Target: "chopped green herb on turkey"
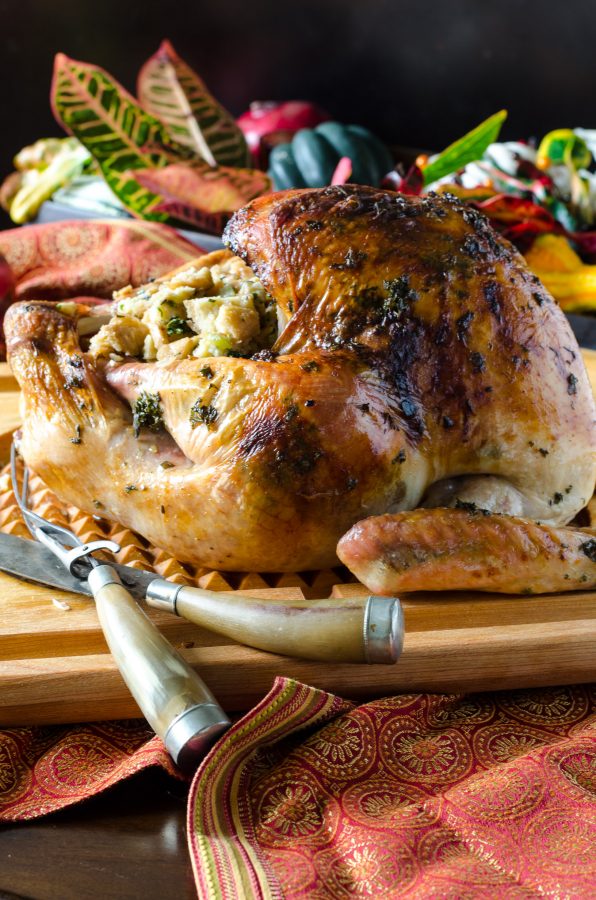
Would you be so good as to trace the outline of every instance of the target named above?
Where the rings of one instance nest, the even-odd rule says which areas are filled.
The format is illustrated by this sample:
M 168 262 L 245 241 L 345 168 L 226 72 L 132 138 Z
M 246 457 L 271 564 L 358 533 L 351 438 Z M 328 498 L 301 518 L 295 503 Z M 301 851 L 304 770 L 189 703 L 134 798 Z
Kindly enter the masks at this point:
M 209 427 L 214 424 L 218 416 L 218 411 L 214 406 L 204 403 L 202 399 L 200 399 L 191 407 L 190 418 L 190 422 L 193 429 L 200 424 L 204 424 Z
M 134 432 L 137 437 L 143 427 L 155 432 L 160 430 L 163 426 L 163 421 L 161 407 L 161 399 L 159 393 L 151 393 L 142 391 L 133 406 L 133 428 Z

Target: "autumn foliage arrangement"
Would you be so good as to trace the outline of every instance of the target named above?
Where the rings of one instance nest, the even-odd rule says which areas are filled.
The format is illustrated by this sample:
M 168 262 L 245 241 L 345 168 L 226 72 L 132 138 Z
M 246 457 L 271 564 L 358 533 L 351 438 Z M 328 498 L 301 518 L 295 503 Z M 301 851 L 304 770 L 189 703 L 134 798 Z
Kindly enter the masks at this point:
M 56 54 L 50 100 L 56 118 L 69 137 L 42 139 L 20 151 L 14 161 L 16 170 L 0 184 L 0 203 L 18 225 L 32 220 L 46 199 L 83 217 L 130 216 L 219 236 L 231 215 L 251 200 L 270 191 L 357 182 L 411 194 L 448 191 L 483 212 L 502 233 L 515 244 L 566 311 L 596 311 L 596 129 L 558 129 L 545 135 L 540 142 L 502 141 L 499 136 L 507 115 L 504 109 L 487 118 L 436 155 L 421 155 L 408 170 L 395 163 L 394 154 L 378 137 L 360 125 L 335 122 L 317 105 L 306 101 L 256 102 L 237 120 L 222 107 L 193 68 L 180 58 L 169 41 L 165 41 L 140 69 L 135 98 L 103 68 Z
M 87 170 L 101 175 L 120 203 L 130 214 L 148 220 L 191 227 L 218 234 L 231 214 L 255 197 L 272 189 L 268 174 L 250 167 L 251 156 L 243 133 L 231 115 L 215 99 L 197 73 L 180 58 L 169 41 L 164 41 L 156 53 L 144 64 L 138 76 L 137 100 L 103 68 L 74 60 L 61 53 L 56 54 L 50 101 L 56 119 L 72 138 L 53 144 L 51 159 L 38 161 L 21 160 L 24 176 L 3 187 L 3 201 L 17 222 L 21 221 L 68 178 Z M 43 141 L 38 155 L 48 150 Z

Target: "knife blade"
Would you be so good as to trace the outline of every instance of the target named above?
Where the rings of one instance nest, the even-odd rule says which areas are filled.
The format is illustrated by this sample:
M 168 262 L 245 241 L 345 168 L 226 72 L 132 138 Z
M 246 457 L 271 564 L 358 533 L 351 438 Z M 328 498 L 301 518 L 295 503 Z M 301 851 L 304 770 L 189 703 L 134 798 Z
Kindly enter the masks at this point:
M 80 580 L 71 575 L 51 551 L 38 542 L 0 532 L 0 570 L 26 581 L 40 584 L 46 587 L 54 588 L 92 597 L 93 595 L 87 581 Z M 124 585 L 137 600 L 145 599 L 148 587 L 154 581 L 161 580 L 156 574 L 110 562 L 110 566 L 117 571 Z

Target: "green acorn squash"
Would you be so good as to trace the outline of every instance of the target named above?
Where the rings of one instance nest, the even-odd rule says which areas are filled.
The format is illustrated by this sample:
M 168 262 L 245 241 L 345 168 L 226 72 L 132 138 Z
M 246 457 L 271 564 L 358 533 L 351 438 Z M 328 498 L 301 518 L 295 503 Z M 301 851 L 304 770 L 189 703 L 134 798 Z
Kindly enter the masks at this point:
M 291 142 L 278 145 L 271 150 L 269 174 L 277 191 L 291 188 L 320 187 L 328 185 L 341 158 L 348 156 L 352 163 L 350 182 L 378 186 L 384 175 L 393 168 L 393 158 L 387 147 L 367 129 L 356 125 L 345 125 L 335 122 L 324 122 L 313 129 L 302 129 L 295 134 Z

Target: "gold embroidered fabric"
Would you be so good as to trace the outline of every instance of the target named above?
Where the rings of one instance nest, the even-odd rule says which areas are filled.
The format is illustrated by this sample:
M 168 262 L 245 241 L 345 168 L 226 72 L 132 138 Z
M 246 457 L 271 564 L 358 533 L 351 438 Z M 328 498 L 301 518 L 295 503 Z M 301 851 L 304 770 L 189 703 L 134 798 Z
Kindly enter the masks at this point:
M 189 840 L 200 898 L 231 900 L 238 897 L 332 900 L 352 898 L 491 898 L 593 898 L 596 894 L 596 726 L 594 690 L 584 687 L 561 687 L 472 696 L 413 694 L 392 697 L 355 708 L 338 698 L 285 679 L 278 679 L 270 695 L 222 739 L 198 772 L 192 788 L 189 809 Z

